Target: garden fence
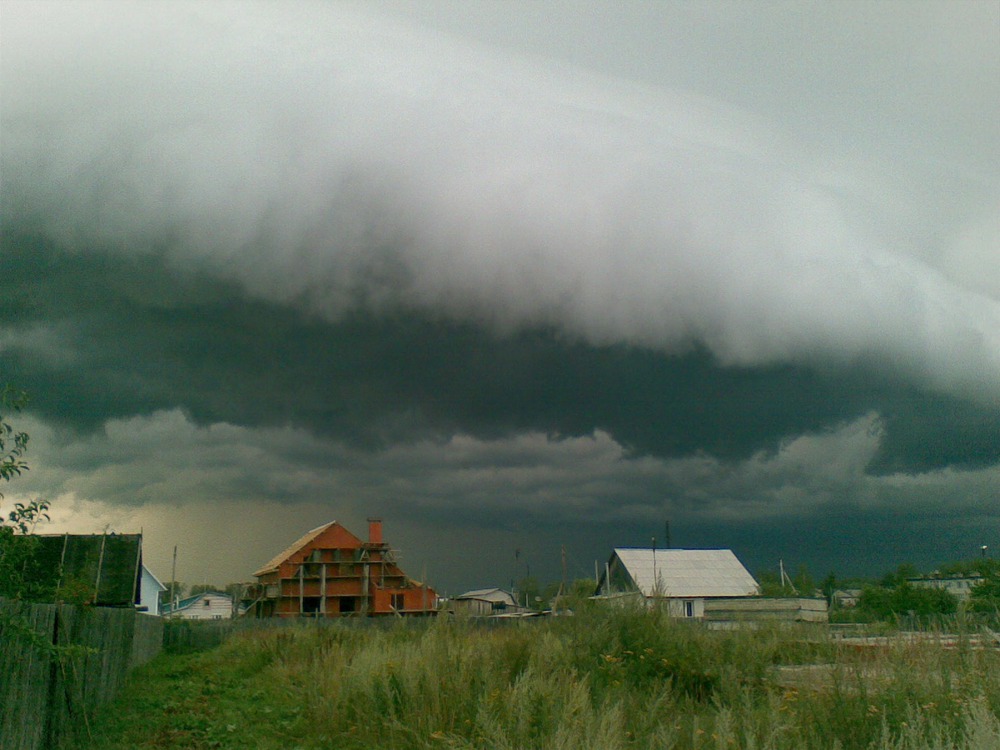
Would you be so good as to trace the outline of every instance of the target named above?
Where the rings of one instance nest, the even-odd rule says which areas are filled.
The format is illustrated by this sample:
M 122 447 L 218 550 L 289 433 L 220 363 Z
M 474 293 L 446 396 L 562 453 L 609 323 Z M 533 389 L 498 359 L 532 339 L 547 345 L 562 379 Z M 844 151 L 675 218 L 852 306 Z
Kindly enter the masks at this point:
M 0 600 L 0 750 L 33 750 L 77 746 L 88 733 L 90 720 L 96 708 L 113 699 L 130 669 L 154 657 L 162 647 L 163 622 L 160 618 L 139 614 L 132 608 L 84 607 L 64 604 L 28 603 Z M 47 643 L 61 648 L 53 654 L 43 647 Z

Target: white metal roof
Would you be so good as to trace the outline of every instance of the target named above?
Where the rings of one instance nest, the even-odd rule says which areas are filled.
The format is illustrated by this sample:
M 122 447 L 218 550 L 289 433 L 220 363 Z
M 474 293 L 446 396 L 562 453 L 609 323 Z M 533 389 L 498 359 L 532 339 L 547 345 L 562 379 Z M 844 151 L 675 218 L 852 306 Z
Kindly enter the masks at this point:
M 479 589 L 466 592 L 454 598 L 457 600 L 473 599 L 491 602 L 502 602 L 516 605 L 517 601 L 513 594 L 505 591 L 499 588 L 493 587 L 494 588 Z
M 747 596 L 757 594 L 759 590 L 757 582 L 731 551 L 726 549 L 708 550 L 617 548 L 613 551 L 643 595 L 684 598 Z

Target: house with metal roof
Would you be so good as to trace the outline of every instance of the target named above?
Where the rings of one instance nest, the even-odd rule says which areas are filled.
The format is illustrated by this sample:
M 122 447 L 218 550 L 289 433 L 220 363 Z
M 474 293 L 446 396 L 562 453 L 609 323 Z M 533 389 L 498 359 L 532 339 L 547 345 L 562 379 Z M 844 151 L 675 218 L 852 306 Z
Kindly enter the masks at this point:
M 704 618 L 706 600 L 758 596 L 759 585 L 730 549 L 673 549 L 615 548 L 599 579 L 595 598 L 616 601 L 660 602 L 666 604 L 670 614 L 677 617 Z
M 381 519 L 371 518 L 369 522 L 368 541 L 363 541 L 337 522 L 332 521 L 309 531 L 255 572 L 257 582 L 251 592 L 254 614 L 259 617 L 321 617 L 434 614 L 437 606 L 437 593 L 425 583 L 410 578 L 399 568 L 396 551 L 383 541 Z
M 171 619 L 200 620 L 220 620 L 231 619 L 238 614 L 242 614 L 242 608 L 238 610 L 231 595 L 220 591 L 206 591 L 179 600 L 174 604 L 164 604 L 162 610 L 163 616 Z
M 461 613 L 476 616 L 491 616 L 500 614 L 521 612 L 524 608 L 520 607 L 516 597 L 512 592 L 494 587 L 468 591 L 450 600 L 448 608 L 455 613 Z

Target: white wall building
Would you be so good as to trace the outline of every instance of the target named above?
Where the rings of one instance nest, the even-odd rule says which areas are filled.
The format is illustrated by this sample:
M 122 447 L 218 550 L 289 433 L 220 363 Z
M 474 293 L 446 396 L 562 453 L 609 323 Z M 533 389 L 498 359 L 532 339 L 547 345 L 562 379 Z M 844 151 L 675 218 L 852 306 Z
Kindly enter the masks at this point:
M 142 563 L 141 570 L 139 611 L 152 615 L 160 615 L 160 593 L 166 590 L 166 586 Z
M 758 583 L 739 561 L 731 550 L 695 550 L 673 549 L 616 548 L 598 582 L 596 598 L 608 600 L 644 599 L 648 603 L 665 602 L 671 616 L 702 619 L 705 615 L 705 600 L 716 598 L 749 597 L 759 595 Z
M 912 578 L 907 579 L 907 583 L 915 587 L 943 589 L 956 597 L 960 603 L 966 601 L 971 597 L 972 589 L 982 581 L 983 577 L 979 575 L 967 576 L 932 576 L 928 577 Z
M 452 611 L 477 616 L 487 616 L 505 613 L 520 612 L 523 608 L 519 606 L 514 594 L 496 587 L 467 591 L 450 602 Z
M 215 620 L 232 619 L 234 615 L 233 598 L 225 592 L 213 591 L 208 591 L 177 601 L 176 606 L 164 605 L 163 612 L 164 617 L 191 620 Z

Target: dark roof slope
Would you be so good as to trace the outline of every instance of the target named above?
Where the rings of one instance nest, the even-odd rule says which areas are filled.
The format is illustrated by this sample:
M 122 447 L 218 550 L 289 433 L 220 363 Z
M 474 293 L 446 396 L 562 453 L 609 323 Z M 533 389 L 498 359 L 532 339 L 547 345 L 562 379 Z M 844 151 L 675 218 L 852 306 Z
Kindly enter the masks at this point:
M 103 535 L 40 535 L 35 537 L 37 544 L 34 552 L 31 576 L 39 587 L 54 591 L 61 586 L 76 593 L 90 593 L 87 599 L 100 606 L 124 606 L 138 603 L 140 594 L 142 534 L 111 534 Z

